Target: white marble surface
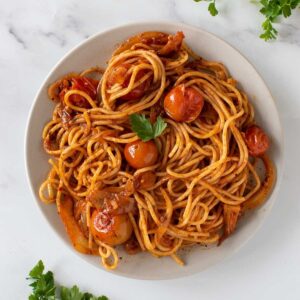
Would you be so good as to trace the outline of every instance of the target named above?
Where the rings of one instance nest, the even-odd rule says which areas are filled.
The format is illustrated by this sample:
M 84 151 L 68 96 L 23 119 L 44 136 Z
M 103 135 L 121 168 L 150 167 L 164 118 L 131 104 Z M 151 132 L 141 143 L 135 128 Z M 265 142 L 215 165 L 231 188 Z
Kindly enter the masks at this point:
M 8 1 L 0 0 L 0 69 L 0 124 L 2 136 L 0 150 L 0 192 L 1 196 L 0 221 L 0 298 L 8 300 L 26 299 L 29 292 L 25 278 L 29 269 L 41 258 L 55 273 L 57 282 L 66 285 L 77 284 L 91 292 L 108 295 L 111 300 L 140 299 L 254 299 L 300 299 L 300 207 L 299 160 L 300 141 L 299 137 L 300 121 L 300 11 L 280 26 L 281 37 L 274 43 L 265 43 L 257 37 L 262 19 L 254 5 L 245 0 L 219 0 L 221 15 L 215 18 L 209 16 L 204 5 L 195 3 L 191 0 L 87 0 L 83 1 L 67 0 L 12 0 Z M 113 26 L 140 20 L 174 20 L 197 26 L 219 35 L 238 49 L 254 64 L 270 88 L 277 102 L 285 132 L 286 170 L 278 200 L 265 224 L 255 237 L 233 258 L 203 273 L 184 279 L 169 281 L 138 281 L 117 277 L 92 267 L 70 252 L 46 224 L 37 208 L 27 185 L 25 174 L 23 148 L 26 119 L 36 91 L 50 69 L 63 55 L 78 43 L 97 32 Z

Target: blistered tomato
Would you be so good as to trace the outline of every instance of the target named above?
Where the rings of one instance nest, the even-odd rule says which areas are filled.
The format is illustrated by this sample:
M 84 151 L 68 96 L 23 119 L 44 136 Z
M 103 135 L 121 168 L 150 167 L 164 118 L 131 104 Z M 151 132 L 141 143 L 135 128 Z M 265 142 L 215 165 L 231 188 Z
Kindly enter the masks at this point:
M 95 210 L 92 215 L 91 220 L 91 225 L 90 229 L 93 236 L 103 242 L 111 246 L 120 245 L 127 241 L 131 236 L 133 230 L 132 225 L 127 214 L 116 215 L 112 215 L 107 212 L 103 211 Z
M 203 107 L 204 103 L 203 97 L 195 88 L 191 87 L 186 87 L 184 84 L 180 84 L 172 89 L 166 96 L 164 100 L 164 108 L 167 114 L 174 120 L 180 122 L 190 122 L 196 119 L 199 115 Z
M 255 156 L 260 156 L 262 155 L 268 150 L 270 143 L 269 139 L 265 132 L 258 126 L 257 125 L 253 125 L 246 130 L 245 135 L 245 141 L 247 145 L 249 152 L 250 155 Z
M 155 164 L 157 160 L 158 156 L 158 151 L 157 147 L 154 142 L 152 140 L 145 142 L 139 140 L 128 144 L 127 143 L 124 150 L 124 154 L 127 161 L 133 168 L 138 169 L 150 166 Z

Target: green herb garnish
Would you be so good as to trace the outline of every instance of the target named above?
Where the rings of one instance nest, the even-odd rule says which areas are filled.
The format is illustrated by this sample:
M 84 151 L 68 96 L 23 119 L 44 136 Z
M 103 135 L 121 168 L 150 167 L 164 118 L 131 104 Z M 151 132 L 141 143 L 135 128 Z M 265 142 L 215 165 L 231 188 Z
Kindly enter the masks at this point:
M 274 21 L 275 23 L 279 16 L 283 16 L 286 18 L 290 16 L 292 12 L 293 9 L 297 9 L 295 8 L 300 4 L 300 0 L 260 0 L 259 2 L 262 6 L 263 7 L 259 10 L 266 18 L 262 25 L 264 32 L 259 36 L 266 41 L 272 39 L 276 39 L 278 31 L 273 27 Z
M 28 279 L 32 280 L 31 286 L 33 290 L 32 294 L 30 295 L 28 299 L 31 300 L 54 300 L 57 298 L 55 297 L 56 287 L 54 281 L 53 273 L 50 271 L 44 273 L 44 265 L 42 261 L 40 260 L 34 268 L 30 271 Z
M 164 120 L 164 119 L 159 116 L 154 124 L 151 124 L 150 120 L 145 117 L 145 115 L 137 114 L 133 114 L 129 116 L 132 130 L 135 132 L 142 141 L 148 141 L 157 137 L 161 135 L 167 126 L 167 124 Z
M 61 300 L 107 300 L 109 299 L 105 296 L 102 296 L 96 297 L 89 293 L 84 293 L 80 292 L 79 288 L 75 285 L 71 288 L 62 287 L 61 290 Z
M 102 296 L 96 297 L 89 293 L 82 293 L 76 285 L 71 288 L 63 287 L 59 288 L 55 285 L 53 273 L 50 271 L 44 272 L 44 263 L 40 260 L 35 267 L 31 270 L 27 279 L 32 281 L 30 285 L 32 288 L 32 292 L 28 299 L 31 300 L 108 300 L 107 296 Z M 60 289 L 60 297 L 56 297 L 56 292 Z
M 261 6 L 260 13 L 264 15 L 265 19 L 261 26 L 262 26 L 263 32 L 259 37 L 267 41 L 272 39 L 276 39 L 278 32 L 273 26 L 280 16 L 287 17 L 291 16 L 293 10 L 300 6 L 300 0 L 256 0 L 258 1 L 252 0 L 253 4 L 258 4 Z M 196 2 L 200 2 L 205 1 L 209 2 L 208 9 L 212 16 L 216 16 L 218 13 L 218 11 L 215 4 L 216 0 L 193 0 Z
M 201 2 L 203 1 L 210 2 L 208 6 L 208 10 L 212 16 L 214 16 L 218 15 L 218 11 L 215 4 L 215 0 L 193 0 L 196 2 Z

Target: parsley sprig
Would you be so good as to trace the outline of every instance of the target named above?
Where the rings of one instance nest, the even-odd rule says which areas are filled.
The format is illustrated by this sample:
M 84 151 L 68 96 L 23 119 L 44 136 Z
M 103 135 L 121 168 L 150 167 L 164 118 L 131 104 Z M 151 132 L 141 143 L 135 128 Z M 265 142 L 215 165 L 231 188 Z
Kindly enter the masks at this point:
M 167 124 L 161 116 L 158 116 L 156 122 L 153 124 L 151 124 L 150 120 L 145 117 L 147 116 L 140 114 L 133 114 L 129 116 L 131 125 L 131 129 L 135 132 L 142 141 L 148 141 L 157 137 L 161 135 L 167 126 Z
M 50 271 L 44 272 L 44 263 L 40 260 L 29 273 L 29 277 L 26 279 L 31 280 L 32 293 L 28 297 L 29 300 L 108 300 L 107 296 L 101 296 L 97 297 L 89 293 L 84 292 L 84 293 L 80 291 L 78 287 L 75 284 L 72 288 L 62 287 L 58 288 L 55 284 L 54 279 L 53 272 Z M 59 290 L 60 292 L 60 297 L 55 297 Z
M 40 260 L 34 268 L 30 271 L 28 279 L 32 280 L 31 286 L 33 291 L 31 295 L 30 295 L 28 299 L 31 300 L 55 300 L 56 286 L 55 286 L 53 273 L 50 271 L 44 273 L 44 265 L 42 261 Z
M 262 6 L 260 12 L 264 15 L 266 19 L 262 24 L 263 32 L 260 37 L 266 41 L 273 39 L 276 39 L 278 32 L 273 25 L 280 16 L 284 16 L 286 18 L 291 16 L 293 10 L 300 4 L 300 0 L 260 0 L 259 2 Z
M 274 27 L 274 23 L 278 20 L 278 18 L 282 16 L 286 18 L 290 17 L 293 10 L 300 6 L 300 0 L 252 0 L 253 4 L 258 4 L 261 6 L 260 13 L 264 15 L 265 19 L 261 26 L 262 26 L 263 31 L 260 37 L 266 41 L 271 40 L 277 38 L 278 32 Z M 200 2 L 205 1 L 209 2 L 208 9 L 212 16 L 216 16 L 218 13 L 216 6 L 216 0 L 193 0 L 196 2 Z

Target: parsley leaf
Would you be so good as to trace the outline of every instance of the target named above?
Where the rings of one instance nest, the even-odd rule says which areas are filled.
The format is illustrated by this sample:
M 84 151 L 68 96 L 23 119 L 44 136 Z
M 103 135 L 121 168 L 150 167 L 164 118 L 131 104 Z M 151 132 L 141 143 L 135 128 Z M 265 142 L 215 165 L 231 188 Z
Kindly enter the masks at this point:
M 84 293 L 80 292 L 79 288 L 75 285 L 71 288 L 61 287 L 61 300 L 107 300 L 109 299 L 105 296 L 101 296 L 97 297 L 89 293 Z
M 153 128 L 154 138 L 155 138 L 161 135 L 166 128 L 167 127 L 167 123 L 165 122 L 164 121 L 162 117 L 160 116 L 159 115 L 156 121 L 153 126 Z
M 218 11 L 215 5 L 215 1 L 214 1 L 210 3 L 208 7 L 208 9 L 211 15 L 214 16 L 218 15 Z
M 167 127 L 167 123 L 159 116 L 154 124 L 152 125 L 149 119 L 146 118 L 145 115 L 137 114 L 133 114 L 129 116 L 132 130 L 136 133 L 141 140 L 146 142 L 157 137 L 161 135 L 166 128 Z
M 200 2 L 205 1 L 210 2 L 208 6 L 208 10 L 212 16 L 214 16 L 218 15 L 218 11 L 215 4 L 215 0 L 193 0 L 196 2 Z
M 277 33 L 278 33 L 276 29 L 272 26 L 272 21 L 271 23 L 270 19 L 267 19 L 263 22 L 262 27 L 264 30 L 264 31 L 260 36 L 260 38 L 264 39 L 266 41 L 273 39 L 276 39 Z
M 29 274 L 30 278 L 37 278 L 41 276 L 44 270 L 44 265 L 42 261 L 40 259 L 38 262 L 30 272 Z
M 82 294 L 79 289 L 75 284 L 72 288 L 61 287 L 61 300 L 81 300 L 82 298 Z
M 146 115 L 135 114 L 133 114 L 129 116 L 132 130 L 136 133 L 141 140 L 146 141 L 153 139 L 153 128 L 151 122 L 144 116 Z
M 84 293 L 80 292 L 79 288 L 75 285 L 71 288 L 61 287 L 61 300 L 107 300 L 109 299 L 105 296 L 101 296 L 97 297 L 89 293 Z
M 44 272 L 44 263 L 40 260 L 33 268 L 30 272 L 28 280 L 32 281 L 30 285 L 32 288 L 32 294 L 27 298 L 30 300 L 108 300 L 107 296 L 101 296 L 97 297 L 89 293 L 82 293 L 75 284 L 72 288 L 62 287 L 60 289 L 60 298 L 56 298 L 56 290 L 59 289 L 55 286 L 53 273 L 50 271 Z
M 107 297 L 102 295 L 103 296 L 96 297 L 89 293 L 84 293 L 83 296 L 82 300 L 108 300 L 108 298 Z

